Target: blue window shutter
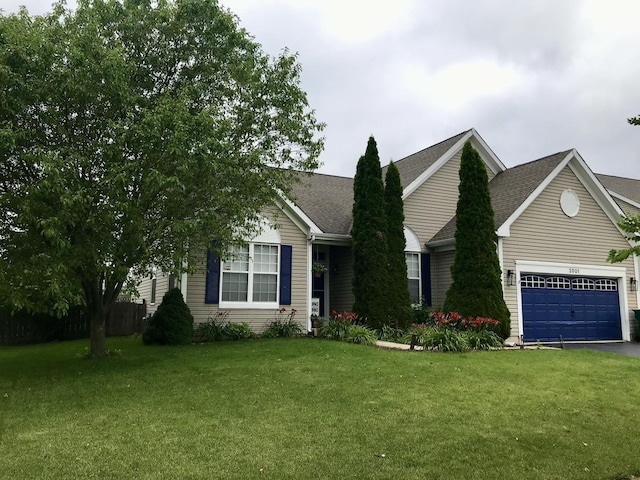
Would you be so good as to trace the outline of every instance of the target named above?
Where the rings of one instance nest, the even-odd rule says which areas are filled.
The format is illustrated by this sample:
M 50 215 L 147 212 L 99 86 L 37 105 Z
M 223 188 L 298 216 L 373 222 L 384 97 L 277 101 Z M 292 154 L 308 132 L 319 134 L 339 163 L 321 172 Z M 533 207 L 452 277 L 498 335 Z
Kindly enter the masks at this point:
M 421 253 L 421 275 L 422 289 L 421 294 L 424 299 L 425 303 L 430 306 L 432 305 L 431 286 L 431 280 L 430 253 Z
M 207 255 L 207 268 L 205 292 L 205 303 L 210 304 L 219 304 L 219 293 L 220 271 L 220 258 L 215 254 L 208 250 Z
M 280 305 L 291 305 L 291 294 L 292 272 L 292 245 L 281 245 L 280 283 Z

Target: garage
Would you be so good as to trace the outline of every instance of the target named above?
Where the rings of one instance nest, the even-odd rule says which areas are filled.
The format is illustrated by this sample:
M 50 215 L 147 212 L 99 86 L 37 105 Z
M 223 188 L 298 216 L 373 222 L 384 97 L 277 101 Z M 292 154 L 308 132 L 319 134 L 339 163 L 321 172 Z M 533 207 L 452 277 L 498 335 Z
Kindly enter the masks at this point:
M 534 274 L 525 274 L 520 277 L 524 340 L 528 342 L 543 341 L 559 341 L 561 336 L 564 341 L 622 340 L 622 335 L 618 281 L 614 278 L 580 277 Z

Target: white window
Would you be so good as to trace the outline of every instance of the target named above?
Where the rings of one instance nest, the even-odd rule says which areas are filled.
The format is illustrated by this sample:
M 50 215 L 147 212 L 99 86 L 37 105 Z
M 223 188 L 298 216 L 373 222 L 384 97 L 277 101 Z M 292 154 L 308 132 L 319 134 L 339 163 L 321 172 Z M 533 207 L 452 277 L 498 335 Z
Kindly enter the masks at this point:
M 533 275 L 527 275 L 522 276 L 521 283 L 522 288 L 545 288 L 546 284 L 546 281 L 544 277 Z
M 264 244 L 250 244 L 245 246 L 236 246 L 231 248 L 226 261 L 221 262 L 221 287 L 220 304 L 221 308 L 231 308 L 236 307 L 273 308 L 277 307 L 278 298 L 279 246 Z
M 420 286 L 420 253 L 405 252 L 405 256 L 407 265 L 407 273 L 409 290 L 411 302 L 413 304 L 419 304 L 421 295 Z

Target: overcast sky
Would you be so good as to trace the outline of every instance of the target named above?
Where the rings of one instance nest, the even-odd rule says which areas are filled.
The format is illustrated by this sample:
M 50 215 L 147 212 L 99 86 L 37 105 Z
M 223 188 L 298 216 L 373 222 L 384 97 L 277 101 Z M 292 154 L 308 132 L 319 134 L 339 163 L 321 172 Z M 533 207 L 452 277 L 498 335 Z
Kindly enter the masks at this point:
M 276 54 L 284 46 L 297 53 L 303 69 L 302 86 L 318 119 L 327 123 L 325 147 L 320 172 L 351 177 L 371 133 L 376 137 L 382 165 L 400 159 L 469 128 L 474 127 L 508 168 L 575 146 L 594 172 L 640 178 L 640 128 L 629 125 L 625 120 L 640 113 L 640 0 L 540 0 L 519 3 L 512 0 L 403 0 L 387 1 L 361 0 L 221 0 L 222 4 L 238 15 L 242 24 L 269 53 Z M 0 0 L 1 8 L 10 13 L 24 3 L 32 14 L 42 13 L 50 9 L 50 0 Z

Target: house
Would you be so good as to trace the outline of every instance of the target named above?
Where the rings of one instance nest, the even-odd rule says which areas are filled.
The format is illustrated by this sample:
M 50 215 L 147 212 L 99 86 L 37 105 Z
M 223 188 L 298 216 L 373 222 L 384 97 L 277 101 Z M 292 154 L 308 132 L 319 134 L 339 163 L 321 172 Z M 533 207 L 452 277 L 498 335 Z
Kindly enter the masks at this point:
M 632 311 L 640 304 L 635 282 L 639 275 L 637 257 L 615 265 L 606 262 L 608 250 L 625 248 L 630 245 L 616 224 L 623 212 L 640 213 L 640 180 L 594 174 L 574 148 L 507 169 L 473 128 L 396 162 L 404 191 L 405 231 L 409 286 L 414 302 L 422 298 L 436 309 L 442 305 L 451 280 L 450 270 L 455 254 L 455 218 L 462 147 L 468 139 L 486 164 L 496 223 L 496 246 L 503 273 L 504 298 L 511 313 L 511 341 L 631 340 L 633 326 Z M 234 249 L 234 260 L 226 262 L 204 252 L 197 274 L 181 276 L 178 283 L 197 322 L 202 322 L 224 310 L 232 321 L 247 321 L 258 332 L 266 327 L 278 309 L 297 310 L 296 318 L 309 329 L 311 311 L 327 317 L 331 311 L 350 310 L 353 303 L 350 238 L 353 179 L 321 174 L 301 175 L 301 183 L 294 188 L 295 201 L 283 200 L 264 212 L 264 231 L 245 247 Z M 162 275 L 154 280 L 147 279 L 140 285 L 140 297 L 147 300 L 152 313 L 156 299 L 168 288 L 170 278 Z M 322 263 L 328 271 L 314 276 L 312 263 Z M 157 295 L 151 298 L 152 283 Z

